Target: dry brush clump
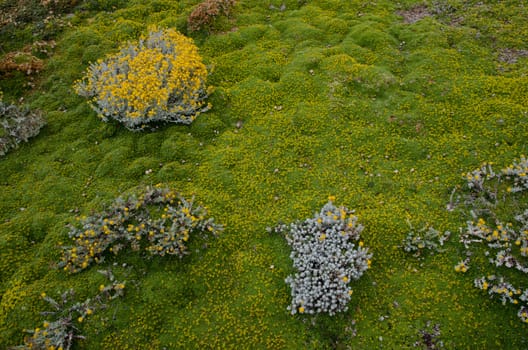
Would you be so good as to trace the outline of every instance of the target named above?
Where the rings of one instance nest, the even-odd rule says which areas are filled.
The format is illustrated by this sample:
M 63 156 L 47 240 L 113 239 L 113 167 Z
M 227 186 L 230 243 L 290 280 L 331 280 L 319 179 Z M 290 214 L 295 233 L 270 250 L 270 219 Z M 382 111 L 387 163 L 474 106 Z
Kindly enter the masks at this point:
M 46 57 L 51 55 L 52 51 L 56 45 L 55 41 L 51 40 L 52 41 L 37 41 L 29 45 L 24 46 L 22 49 L 15 51 L 8 52 L 0 58 L 0 74 L 8 74 L 15 71 L 21 72 L 27 75 L 37 74 L 44 69 L 44 61 L 37 56 L 42 56 Z
M 48 22 L 55 16 L 73 11 L 75 7 L 81 3 L 81 1 L 75 0 L 5 0 L 0 3 L 0 29 L 5 26 L 11 25 L 16 27 L 29 23 L 33 23 L 44 20 Z
M 233 8 L 236 4 L 236 0 L 205 0 L 196 7 L 191 13 L 188 18 L 188 29 L 190 32 L 202 30 L 212 30 L 216 20 L 221 16 L 229 18 L 232 12 Z

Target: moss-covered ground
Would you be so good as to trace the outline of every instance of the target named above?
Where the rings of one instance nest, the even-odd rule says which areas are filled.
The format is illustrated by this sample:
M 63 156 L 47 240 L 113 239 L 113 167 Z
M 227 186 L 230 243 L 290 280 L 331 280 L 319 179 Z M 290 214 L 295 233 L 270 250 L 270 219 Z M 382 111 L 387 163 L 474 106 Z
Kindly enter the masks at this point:
M 191 243 L 192 254 L 184 258 L 152 258 L 133 252 L 108 259 L 116 276 L 128 280 L 126 296 L 85 320 L 79 327 L 87 339 L 76 342 L 77 349 L 174 349 L 178 348 L 253 349 L 338 349 L 411 348 L 428 320 L 439 324 L 446 349 L 519 349 L 528 347 L 527 326 L 518 319 L 514 305 L 504 306 L 473 287 L 473 278 L 482 274 L 477 266 L 464 274 L 453 271 L 463 251 L 455 236 L 468 218 L 459 211 L 445 210 L 453 188 L 464 184 L 462 174 L 489 160 L 503 167 L 528 149 L 528 55 L 524 55 L 528 38 L 528 9 L 523 1 L 307 0 L 240 0 L 231 19 L 219 22 L 216 32 L 187 33 L 186 18 L 199 1 L 135 0 L 126 2 L 108 1 L 66 17 L 69 22 L 56 34 L 56 49 L 30 89 L 23 73 L 0 76 L 0 87 L 7 102 L 21 99 L 44 112 L 48 124 L 38 136 L 0 160 L 0 345 L 22 344 L 25 330 L 37 327 L 45 318 L 39 313 L 48 307 L 40 297 L 73 288 L 80 301 L 95 294 L 103 279 L 95 266 L 73 276 L 54 268 L 61 256 L 59 245 L 68 240 L 66 224 L 74 222 L 77 215 L 100 211 L 120 194 L 138 186 L 162 183 L 208 207 L 210 215 L 227 228 L 217 240 Z M 83 99 L 73 92 L 73 82 L 82 76 L 89 63 L 115 51 L 124 42 L 135 39 L 152 25 L 175 28 L 193 37 L 210 72 L 208 83 L 216 88 L 210 98 L 213 108 L 189 126 L 165 125 L 154 131 L 134 133 L 116 124 L 101 122 Z M 374 255 L 371 269 L 355 284 L 349 311 L 333 317 L 289 315 L 290 291 L 283 279 L 292 271 L 288 245 L 281 237 L 268 234 L 266 227 L 309 217 L 326 202 L 329 195 L 337 196 L 336 203 L 355 210 L 364 229 L 361 237 Z M 399 246 L 409 230 L 408 219 L 416 228 L 428 224 L 454 233 L 444 252 L 419 260 L 405 253 Z M 15 49 L 32 37 L 15 28 L 9 33 L 2 32 L 3 50 Z M 518 281 L 526 286 L 525 276 Z

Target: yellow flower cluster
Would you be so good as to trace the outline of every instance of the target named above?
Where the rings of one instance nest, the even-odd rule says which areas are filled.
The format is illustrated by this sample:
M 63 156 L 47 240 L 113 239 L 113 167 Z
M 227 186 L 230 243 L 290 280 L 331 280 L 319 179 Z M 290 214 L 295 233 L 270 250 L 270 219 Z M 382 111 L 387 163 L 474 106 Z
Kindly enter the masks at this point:
M 512 245 L 510 242 L 519 247 L 519 249 L 521 256 L 528 256 L 528 229 L 522 229 L 518 231 L 514 230 L 512 223 L 508 223 L 505 225 L 499 223 L 494 229 L 486 225 L 486 221 L 482 218 L 479 218 L 476 224 L 472 222 L 468 226 L 470 233 L 475 236 L 484 239 L 491 244 L 495 243 L 495 247 L 501 247 L 511 249 Z
M 503 173 L 507 173 L 513 170 L 515 170 L 519 171 L 519 176 L 521 177 L 525 177 L 528 172 L 528 164 L 526 164 L 527 159 L 525 155 L 521 155 L 520 158 L 520 162 L 516 162 L 503 169 Z
M 151 31 L 148 37 L 141 38 L 138 44 L 125 47 L 117 54 L 91 65 L 84 79 L 76 82 L 75 88 L 77 93 L 90 99 L 92 106 L 103 120 L 111 118 L 123 122 L 128 129 L 137 129 L 152 121 L 169 121 L 190 124 L 199 113 L 210 108 L 203 102 L 207 95 L 205 85 L 207 71 L 192 40 L 173 30 L 168 29 L 160 31 Z
M 464 273 L 467 272 L 468 268 L 467 261 L 461 261 L 454 268 L 456 272 L 460 272 Z

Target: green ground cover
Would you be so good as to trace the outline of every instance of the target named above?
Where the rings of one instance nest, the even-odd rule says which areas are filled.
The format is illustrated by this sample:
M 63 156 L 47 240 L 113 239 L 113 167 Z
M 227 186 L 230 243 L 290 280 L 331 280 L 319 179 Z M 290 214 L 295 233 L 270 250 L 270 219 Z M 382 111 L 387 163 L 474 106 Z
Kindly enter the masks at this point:
M 522 1 L 436 1 L 240 0 L 231 18 L 218 21 L 216 31 L 187 33 L 187 17 L 199 1 L 140 0 L 128 1 L 84 1 L 59 29 L 50 30 L 57 45 L 41 73 L 31 80 L 21 72 L 0 75 L 0 87 L 5 101 L 18 101 L 22 96 L 31 107 L 42 111 L 47 123 L 39 135 L 0 159 L 0 344 L 11 346 L 23 343 L 24 330 L 41 326 L 47 306 L 40 294 L 54 295 L 73 287 L 79 301 L 96 294 L 104 279 L 94 266 L 74 275 L 55 268 L 61 257 L 60 245 L 68 241 L 68 225 L 77 217 L 103 211 L 115 198 L 135 188 L 161 183 L 207 207 L 209 215 L 226 227 L 216 240 L 192 240 L 187 257 L 151 257 L 139 251 L 106 258 L 118 280 L 127 280 L 126 294 L 77 325 L 86 339 L 75 342 L 78 349 L 199 348 L 341 349 L 412 348 L 428 321 L 440 325 L 441 339 L 448 349 L 496 348 L 517 349 L 528 347 L 527 328 L 516 315 L 518 308 L 490 299 L 486 293 L 473 287 L 473 279 L 481 276 L 488 266 L 475 264 L 465 273 L 455 273 L 454 266 L 464 258 L 465 249 L 458 241 L 459 228 L 471 219 L 467 210 L 445 210 L 454 187 L 462 194 L 465 181 L 462 175 L 492 160 L 500 170 L 527 152 L 528 118 L 528 26 L 528 10 Z M 173 28 L 193 37 L 210 74 L 207 83 L 215 88 L 209 99 L 213 107 L 189 125 L 161 125 L 154 131 L 132 132 L 115 123 L 103 123 L 72 87 L 91 62 L 117 51 L 120 44 L 146 33 L 150 25 Z M 373 254 L 372 266 L 354 286 L 349 311 L 333 316 L 289 315 L 290 291 L 283 279 L 293 271 L 286 240 L 267 232 L 266 228 L 310 217 L 324 205 L 331 194 L 338 204 L 355 210 L 364 229 L 360 236 Z M 453 233 L 443 252 L 417 259 L 399 247 L 410 230 L 408 222 L 419 229 L 427 224 Z M 43 34 L 30 26 L 1 29 L 1 54 L 32 42 L 31 33 Z M 526 195 L 520 194 L 514 208 L 501 208 L 506 213 L 526 207 Z M 526 287 L 526 275 L 512 275 L 517 284 Z

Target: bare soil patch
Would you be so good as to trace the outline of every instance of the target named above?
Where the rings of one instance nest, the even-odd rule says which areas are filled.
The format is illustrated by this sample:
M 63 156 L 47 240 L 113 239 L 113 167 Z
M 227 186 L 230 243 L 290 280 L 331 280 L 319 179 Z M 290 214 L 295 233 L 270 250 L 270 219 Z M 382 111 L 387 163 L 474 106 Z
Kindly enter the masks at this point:
M 499 55 L 498 60 L 501 62 L 505 63 L 512 64 L 516 63 L 519 58 L 521 58 L 528 57 L 528 50 L 504 48 L 499 51 Z
M 432 16 L 432 14 L 427 6 L 423 5 L 419 5 L 407 10 L 398 11 L 395 13 L 403 17 L 404 23 L 411 24 L 416 22 L 426 17 L 428 17 Z

